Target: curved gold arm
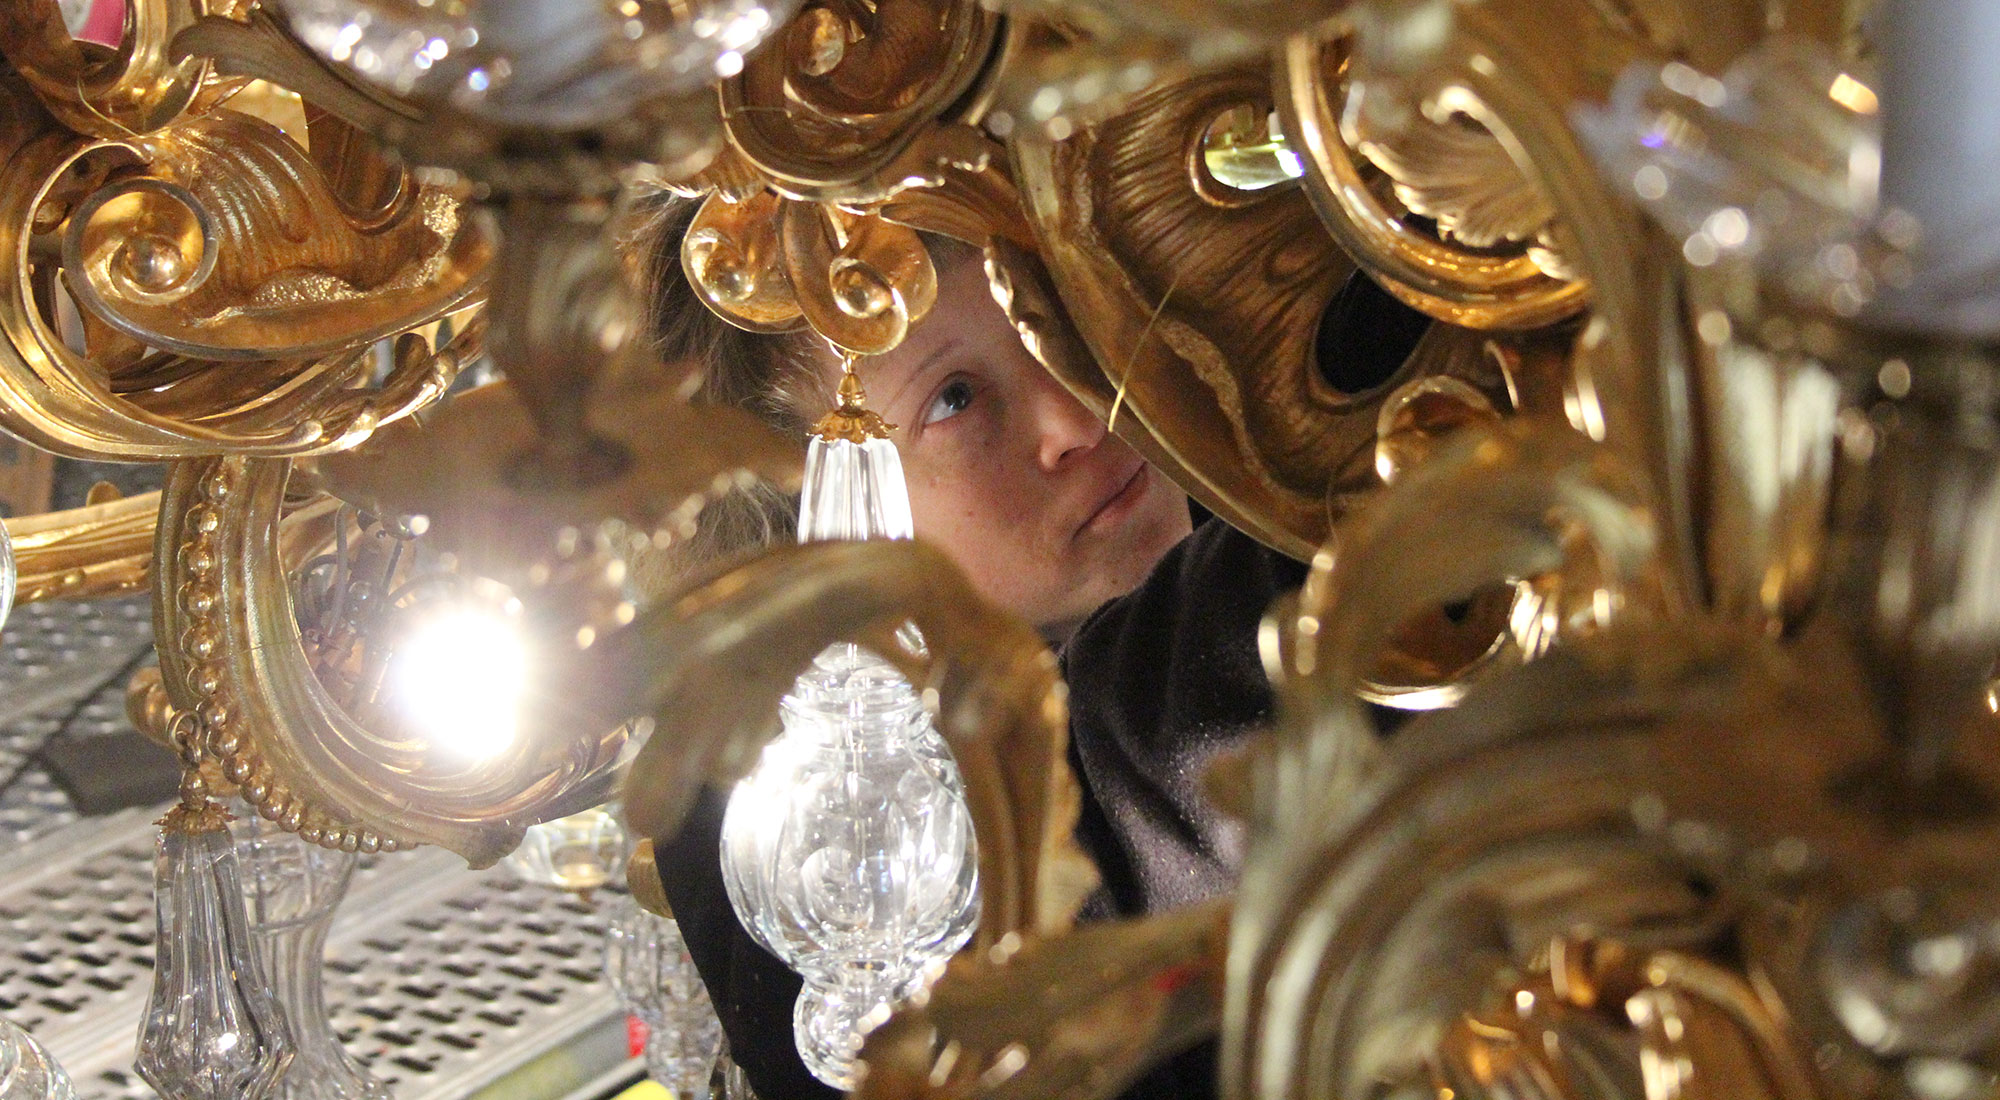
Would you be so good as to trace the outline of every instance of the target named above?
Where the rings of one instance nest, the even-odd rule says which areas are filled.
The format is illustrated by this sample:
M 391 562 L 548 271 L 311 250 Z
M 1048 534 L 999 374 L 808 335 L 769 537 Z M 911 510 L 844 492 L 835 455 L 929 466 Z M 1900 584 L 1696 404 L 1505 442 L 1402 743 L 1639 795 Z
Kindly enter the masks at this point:
M 147 346 L 207 359 L 298 359 L 338 352 L 410 329 L 460 307 L 481 288 L 494 249 L 490 237 L 467 218 L 456 197 L 437 187 L 419 187 L 404 176 L 402 200 L 383 212 L 352 210 L 303 148 L 270 124 L 220 107 L 143 137 L 83 146 L 48 167 L 49 177 L 92 171 L 85 159 L 110 157 L 110 174 L 102 186 L 84 195 L 45 194 L 43 203 L 69 203 L 62 254 L 67 283 L 82 308 Z
M 978 842 L 982 917 L 968 951 L 985 951 L 1011 934 L 1046 935 L 1064 930 L 1097 876 L 1072 837 L 1081 794 L 1066 762 L 1067 714 L 1053 656 L 1033 629 L 984 603 L 945 555 L 920 542 L 818 543 L 774 550 L 650 611 L 580 656 L 562 698 L 549 700 L 540 724 L 552 730 L 586 728 L 640 714 L 655 715 L 659 729 L 636 760 L 625 785 L 625 810 L 635 829 L 652 836 L 672 835 L 703 782 L 729 783 L 747 773 L 774 730 L 778 702 L 817 653 L 838 640 L 860 641 L 900 664 L 937 705 L 937 723 L 960 769 Z M 906 620 L 921 630 L 930 657 L 915 658 L 892 642 L 893 632 Z
M 868 1035 L 860 1057 L 867 1067 L 855 1094 L 864 1100 L 969 1097 L 1016 1098 L 1023 1100 L 1089 1100 L 1116 1095 L 1144 1070 L 1214 1033 L 1220 1018 L 1228 929 L 1227 898 L 1151 917 L 1086 927 L 1051 939 L 958 955 L 927 994 Z
M 176 342 L 170 332 L 140 325 L 141 339 L 113 331 L 98 314 L 83 310 L 88 354 L 73 349 L 56 327 L 54 304 L 60 270 L 37 242 L 70 220 L 77 261 L 109 278 L 128 277 L 131 300 L 178 294 L 176 280 L 230 266 L 217 257 L 227 247 L 273 251 L 238 271 L 290 272 L 308 241 L 320 256 L 335 232 L 323 226 L 302 235 L 258 219 L 303 216 L 279 199 L 319 176 L 301 163 L 281 174 L 285 186 L 259 176 L 254 161 L 283 149 L 303 155 L 276 131 L 239 118 L 197 119 L 143 139 L 93 142 L 47 133 L 14 153 L 0 174 L 0 423 L 45 449 L 76 457 L 135 461 L 208 453 L 299 454 L 350 446 L 378 426 L 438 394 L 478 345 L 474 329 L 434 355 L 419 354 L 408 336 L 382 389 L 366 389 L 368 340 L 428 318 L 462 301 L 482 267 L 474 257 L 446 279 L 443 294 L 409 296 L 392 283 L 375 288 L 375 298 L 311 306 L 325 323 L 296 350 L 336 347 L 327 354 L 217 365 L 205 358 L 229 350 L 205 341 L 187 345 L 193 356 L 147 350 Z M 187 157 L 180 170 L 191 182 L 199 175 L 202 196 L 172 181 L 175 174 L 110 177 L 135 163 L 159 166 Z M 245 239 L 228 241 L 202 212 L 214 205 L 244 216 Z M 89 227 L 94 212 L 136 219 L 128 235 Z M 418 222 L 422 237 L 440 249 L 480 238 L 438 233 Z M 244 146 L 213 143 L 225 135 L 256 138 Z M 413 255 L 414 272 L 442 275 Z M 321 181 L 315 183 L 322 202 L 338 205 Z M 243 307 L 233 300 L 216 308 L 232 316 Z M 354 243 L 367 235 L 340 220 Z M 273 307 L 296 322 L 303 315 Z M 145 287 L 160 278 L 161 295 Z
M 1428 1067 L 1436 1087 L 1470 1099 L 1495 1096 L 1559 1098 L 1674 1097 L 1678 1100 L 1811 1100 L 1820 1094 L 1794 1040 L 1751 983 L 1741 975 L 1681 952 L 1634 949 L 1613 941 L 1558 937 L 1529 965 L 1529 975 L 1492 989 L 1493 998 L 1447 1025 Z
M 152 492 L 130 497 L 94 502 L 79 508 L 9 519 L 4 525 L 13 548 L 16 571 L 14 604 L 45 600 L 89 598 L 128 593 L 146 588 L 150 577 L 160 494 Z
M 1447 220 L 1463 199 L 1453 158 L 1441 156 L 1459 138 L 1437 128 L 1456 113 L 1478 125 L 1513 166 L 1511 198 L 1489 209 L 1541 207 L 1555 217 L 1524 246 L 1491 256 L 1412 232 L 1364 190 L 1340 127 L 1341 80 L 1323 35 L 1301 35 L 1288 43 L 1283 61 L 1281 111 L 1308 168 L 1306 184 L 1326 222 L 1366 266 L 1421 309 L 1469 323 L 1504 326 L 1539 323 L 1579 305 L 1586 284 L 1592 313 L 1575 361 L 1574 420 L 1587 434 L 1624 450 L 1645 479 L 1658 518 L 1667 597 L 1686 609 L 1702 602 L 1709 584 L 1696 540 L 1701 425 L 1685 411 L 1693 407 L 1694 367 L 1687 350 L 1693 339 L 1676 309 L 1682 265 L 1675 249 L 1639 218 L 1626 181 L 1605 178 L 1580 143 L 1569 112 L 1608 100 L 1613 80 L 1628 63 L 1660 64 L 1697 53 L 1717 67 L 1780 27 L 1838 43 L 1848 32 L 1845 6 L 1831 0 L 1800 0 L 1772 5 L 1700 5 L 1681 0 L 1655 0 L 1613 11 L 1588 0 L 1499 0 L 1493 3 L 1416 6 L 1377 13 L 1375 56 L 1366 75 L 1409 120 L 1399 140 L 1429 141 L 1433 173 L 1412 175 L 1404 148 L 1398 190 Z M 1551 249 L 1559 264 L 1538 263 L 1534 248 Z M 1432 34 L 1405 34 L 1433 15 Z M 1577 277 L 1574 283 L 1548 279 L 1546 269 Z M 1380 159 L 1397 168 L 1397 151 L 1385 150 Z
M 204 59 L 182 57 L 172 51 L 173 36 L 209 12 L 227 13 L 239 6 L 236 0 L 140 0 L 129 5 L 123 43 L 110 59 L 93 57 L 88 48 L 71 38 L 56 0 L 20 0 L 0 10 L 0 41 L 12 65 L 32 85 L 44 104 L 72 130 L 103 137 L 118 137 L 155 130 L 182 114 L 194 101 L 209 70 Z
M 1608 582 L 1606 599 L 1644 611 L 1656 606 L 1651 521 L 1630 503 L 1630 488 L 1608 455 L 1563 430 L 1517 424 L 1500 431 L 1473 433 L 1409 473 L 1339 530 L 1339 553 L 1320 557 L 1289 621 L 1266 625 L 1266 660 L 1280 689 L 1280 725 L 1258 766 L 1256 829 L 1240 892 L 1232 944 L 1224 1075 L 1226 1096 L 1251 1097 L 1345 1095 L 1356 1083 L 1330 1080 L 1323 1052 L 1298 1049 L 1299 1036 L 1322 1034 L 1323 984 L 1347 964 L 1327 939 L 1388 935 L 1400 902 L 1363 921 L 1328 919 L 1386 888 L 1363 874 L 1333 874 L 1367 844 L 1414 845 L 1415 837 L 1392 837 L 1394 827 L 1365 817 L 1403 770 L 1388 775 L 1374 734 L 1354 695 L 1397 625 L 1420 609 L 1463 596 L 1492 581 L 1534 576 L 1560 567 L 1580 534 L 1587 539 Z M 1417 813 L 1438 836 L 1479 836 L 1480 807 L 1433 769 L 1408 773 L 1439 784 L 1431 809 L 1398 808 L 1395 813 Z M 1598 812 L 1579 789 L 1537 794 L 1583 826 Z M 1600 858 L 1587 845 L 1556 857 L 1580 865 L 1608 858 L 1607 881 L 1623 878 L 1621 849 Z M 1493 799 L 1520 797 L 1516 784 L 1492 794 Z M 1433 989 L 1411 988 L 1409 999 L 1443 995 Z M 1418 891 L 1425 875 L 1411 874 L 1409 890 Z
M 1367 270 L 1404 301 L 1439 319 L 1477 328 L 1529 328 L 1561 320 L 1584 308 L 1590 289 L 1548 254 L 1549 228 L 1555 212 L 1534 182 L 1520 173 L 1501 137 L 1449 116 L 1433 120 L 1403 104 L 1402 133 L 1382 137 L 1362 132 L 1352 144 L 1343 131 L 1348 96 L 1356 93 L 1342 41 L 1301 34 L 1285 43 L 1280 63 L 1278 107 L 1289 141 L 1311 167 L 1304 177 L 1306 189 L 1330 234 Z M 1394 209 L 1372 188 L 1364 167 L 1389 173 L 1402 209 Z M 1459 95 L 1449 102 L 1462 114 L 1483 109 L 1474 98 Z M 1436 218 L 1443 236 L 1411 223 L 1410 213 Z M 1448 72 L 1431 71 L 1425 77 L 1443 83 Z M 1368 110 L 1353 113 L 1365 121 Z
M 974 90 L 999 42 L 1000 18 L 972 0 L 888 0 L 875 6 L 811 3 L 781 32 L 781 41 L 748 59 L 741 74 L 720 84 L 722 116 L 733 152 L 781 193 L 804 201 L 856 204 L 879 202 L 949 162 L 979 156 L 983 143 L 972 129 L 953 124 L 977 121 L 981 98 Z

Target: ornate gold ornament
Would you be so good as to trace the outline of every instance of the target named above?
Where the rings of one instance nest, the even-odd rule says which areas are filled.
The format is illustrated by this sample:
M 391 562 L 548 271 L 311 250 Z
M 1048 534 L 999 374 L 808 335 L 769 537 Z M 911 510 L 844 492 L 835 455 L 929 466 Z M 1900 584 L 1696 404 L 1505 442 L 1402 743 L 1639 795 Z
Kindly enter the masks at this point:
M 1920 280 L 1921 234 L 1876 195 L 1891 128 L 1850 5 L 1832 0 L 1365 0 L 1353 3 L 881 0 L 439 3 L 422 0 L 135 0 L 118 48 L 72 40 L 55 0 L 20 0 L 0 13 L 0 427 L 70 457 L 173 463 L 163 493 L 8 521 L 25 601 L 153 589 L 161 668 L 131 683 L 133 721 L 182 757 L 187 825 L 214 826 L 204 800 L 232 792 L 315 843 L 370 852 L 429 842 L 489 864 L 533 824 L 621 794 L 635 827 L 670 835 L 700 787 L 748 772 L 798 671 L 831 642 L 868 644 L 924 690 L 961 771 L 978 837 L 983 918 L 946 977 L 869 1039 L 866 1096 L 1107 1096 L 1192 1041 L 1221 1036 L 1223 1094 L 1238 1099 L 1395 1093 L 1451 1100 L 1988 1099 L 2000 1077 L 2000 749 L 1990 687 L 1999 640 L 1992 333 L 1954 342 L 1881 323 L 1870 303 Z M 970 242 L 1026 346 L 1077 398 L 1218 515 L 1315 568 L 1263 631 L 1279 719 L 1227 773 L 1251 840 L 1236 896 L 1129 922 L 1071 927 L 1095 876 L 1072 835 L 1082 793 L 1068 767 L 1065 692 L 1041 638 L 980 600 L 940 552 L 915 542 L 789 546 L 693 579 L 649 604 L 628 581 L 635 563 L 690 533 L 703 506 L 749 481 L 796 484 L 800 449 L 739 410 L 689 406 L 690 365 L 654 362 L 619 233 L 641 184 L 705 197 L 680 259 L 707 306 L 749 331 L 814 334 L 857 356 L 892 349 L 933 309 L 938 274 L 925 233 Z M 395 706 L 396 672 L 431 618 L 461 611 L 503 623 L 531 656 L 507 731 L 465 751 Z M 1333 310 L 1360 276 L 1417 310 L 1425 332 L 1406 361 L 1358 367 Z M 822 431 L 876 432 L 855 382 Z M 1359 702 L 1429 710 L 1383 743 Z M 484 357 L 505 380 L 453 393 L 463 367 Z M 660 730 L 627 761 L 632 719 Z

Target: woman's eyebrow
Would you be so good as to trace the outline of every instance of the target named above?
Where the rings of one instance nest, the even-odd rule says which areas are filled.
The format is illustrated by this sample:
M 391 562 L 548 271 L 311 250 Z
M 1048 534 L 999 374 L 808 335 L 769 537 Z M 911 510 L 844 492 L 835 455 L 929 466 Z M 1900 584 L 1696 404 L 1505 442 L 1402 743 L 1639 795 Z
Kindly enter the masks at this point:
M 912 366 L 905 375 L 902 381 L 882 404 L 885 409 L 895 405 L 912 384 L 936 368 L 950 352 L 958 347 L 958 337 L 952 337 L 934 348 Z

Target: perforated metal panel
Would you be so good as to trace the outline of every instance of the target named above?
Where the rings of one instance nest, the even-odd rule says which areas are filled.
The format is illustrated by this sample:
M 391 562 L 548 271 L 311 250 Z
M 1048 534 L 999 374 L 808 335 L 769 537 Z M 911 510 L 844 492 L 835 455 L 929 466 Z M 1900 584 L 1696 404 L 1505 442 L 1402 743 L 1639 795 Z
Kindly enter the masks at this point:
M 473 873 L 448 852 L 422 850 L 366 858 L 334 922 L 327 950 L 326 994 L 333 1025 L 344 1044 L 405 1100 L 569 1096 L 580 1082 L 601 1076 L 622 1060 L 622 1016 L 601 973 L 602 918 L 596 908 L 568 895 L 520 883 L 502 868 Z M 85 820 L 32 763 L 0 797 L 0 873 L 0 1012 L 37 1035 L 68 1069 L 84 1100 L 152 1097 L 130 1069 L 141 1011 L 149 991 L 155 929 L 152 897 L 153 807 Z M 148 643 L 151 613 L 142 599 L 22 607 L 0 638 L 9 667 L 0 670 L 0 766 L 12 772 L 83 698 L 66 736 L 98 736 L 123 728 L 123 677 L 105 679 Z
M 75 706 L 84 704 L 69 723 L 66 736 L 101 735 L 130 728 L 123 709 L 123 678 L 113 676 L 135 656 L 151 649 L 151 614 L 148 599 L 140 597 L 75 603 L 31 604 L 15 608 L 0 632 L 0 776 L 15 777 L 0 792 L 0 840 L 15 845 L 77 821 L 76 811 L 43 769 L 29 761 L 29 755 L 55 732 Z

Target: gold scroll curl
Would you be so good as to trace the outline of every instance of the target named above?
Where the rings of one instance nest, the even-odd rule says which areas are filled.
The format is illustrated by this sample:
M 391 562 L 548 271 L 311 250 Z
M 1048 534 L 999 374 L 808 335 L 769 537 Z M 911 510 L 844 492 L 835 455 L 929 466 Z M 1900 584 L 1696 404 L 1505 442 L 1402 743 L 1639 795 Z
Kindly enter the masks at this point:
M 487 245 L 473 229 L 442 235 L 422 220 L 454 204 L 434 194 L 371 233 L 347 215 L 291 140 L 263 123 L 218 112 L 143 138 L 87 142 L 52 132 L 28 142 L 0 172 L 0 396 L 0 423 L 43 448 L 74 457 L 137 461 L 216 453 L 299 454 L 345 447 L 437 396 L 479 345 L 481 326 L 471 325 L 435 354 L 420 336 L 400 337 L 389 375 L 376 386 L 369 341 L 425 322 L 465 302 L 483 276 Z M 215 314 L 177 315 L 176 292 L 197 299 L 196 275 L 230 285 Z M 63 276 L 81 308 L 83 351 L 64 338 L 56 314 Z M 343 275 L 372 281 L 351 263 L 371 255 L 366 240 L 401 240 L 372 261 L 379 283 L 362 294 Z M 331 280 L 341 292 L 290 300 L 280 285 L 303 279 Z M 436 290 L 406 288 L 395 280 L 429 274 L 444 280 Z M 55 264 L 51 239 L 68 237 L 73 266 Z M 146 303 L 117 289 L 118 279 L 155 302 Z M 290 324 L 317 317 L 303 337 Z M 152 310 L 145 325 L 127 307 Z
M 982 138 L 971 144 L 969 155 L 932 164 L 922 175 L 906 177 L 885 200 L 860 206 L 798 200 L 758 183 L 741 189 L 717 177 L 682 242 L 681 259 L 687 277 L 709 308 L 738 328 L 769 334 L 808 328 L 847 352 L 877 355 L 895 347 L 928 312 L 936 297 L 937 267 L 920 233 L 940 234 L 983 248 L 995 240 L 1030 249 L 1033 239 L 1000 146 Z
M 128 5 L 122 42 L 114 50 L 72 39 L 57 0 L 19 0 L 0 9 L 0 35 L 8 60 L 45 106 L 71 130 L 107 139 L 148 132 L 162 127 L 195 106 L 211 73 L 206 59 L 179 56 L 172 48 L 175 35 L 206 15 L 229 16 L 245 5 L 236 0 L 138 0 Z
M 1490 330 L 1539 325 L 1590 307 L 1572 364 L 1571 419 L 1584 434 L 1622 449 L 1647 481 L 1650 505 L 1657 510 L 1668 598 L 1685 608 L 1700 604 L 1710 582 L 1688 532 L 1698 529 L 1701 428 L 1683 414 L 1695 382 L 1682 320 L 1658 305 L 1680 295 L 1678 250 L 1638 217 L 1628 181 L 1606 178 L 1580 144 L 1569 112 L 1607 101 L 1618 72 L 1698 54 L 1718 69 L 1779 27 L 1839 44 L 1848 32 L 1848 6 L 1827 0 L 1716 7 L 1679 0 L 1650 0 L 1612 10 L 1588 0 L 1394 6 L 1357 14 L 1359 54 L 1347 59 L 1337 26 L 1289 39 L 1280 58 L 1278 104 L 1288 138 L 1304 162 L 1306 190 L 1328 227 L 1382 283 L 1431 315 Z M 1343 134 L 1343 111 L 1352 81 L 1365 83 L 1381 114 L 1372 133 Z M 1400 194 L 1448 225 L 1480 227 L 1458 242 L 1399 215 Z M 1469 181 L 1452 149 L 1474 148 L 1488 169 Z M 1376 160 L 1354 148 L 1372 136 Z M 1553 218 L 1528 233 L 1546 211 Z
M 1287 42 L 1280 61 L 1278 106 L 1290 143 L 1307 165 L 1306 191 L 1333 237 L 1399 298 L 1439 319 L 1478 328 L 1528 328 L 1568 318 L 1584 307 L 1589 293 L 1553 227 L 1555 207 L 1516 164 L 1483 103 L 1433 69 L 1429 95 L 1417 94 L 1410 81 L 1384 77 L 1381 90 L 1361 78 L 1347 40 L 1300 35 Z
M 404 331 L 462 305 L 483 283 L 494 246 L 451 194 L 437 187 L 404 187 L 406 201 L 367 219 L 348 210 L 304 149 L 273 125 L 221 107 L 154 134 L 88 146 L 50 168 L 50 173 L 91 171 L 80 160 L 111 155 L 105 185 L 75 200 L 62 233 L 62 253 L 69 286 L 83 308 L 145 345 L 191 356 L 218 359 L 297 359 L 322 355 Z
M 1214 178 L 1204 160 L 1204 140 L 1219 117 L 1247 109 L 1261 119 L 1272 109 L 1263 66 L 1239 66 L 1135 96 L 1124 111 L 1059 143 L 1021 138 L 1013 143 L 1024 198 L 1054 290 L 1096 364 L 1056 370 L 1086 402 L 1115 393 L 1116 429 L 1129 417 L 1138 446 L 1166 464 L 1179 483 L 1263 541 L 1301 560 L 1310 558 L 1349 503 L 1380 486 L 1376 458 L 1380 412 L 1399 387 L 1430 373 L 1452 373 L 1505 404 L 1502 371 L 1481 357 L 1446 353 L 1437 342 L 1383 379 L 1356 380 L 1353 393 L 1334 386 L 1344 348 L 1320 346 L 1322 319 L 1355 265 L 1326 234 L 1296 183 L 1246 191 Z M 994 256 L 1007 298 L 1017 299 L 1042 281 L 1035 265 Z
M 965 952 L 954 958 L 936 984 L 868 1035 L 860 1057 L 867 1068 L 855 1093 L 863 1100 L 981 1097 L 996 1100 L 1096 1100 L 1118 1094 L 1145 1069 L 1213 1033 L 1219 1020 L 1228 938 L 1229 899 L 1224 898 L 1136 920 L 1094 924 L 1051 939 L 1009 943 L 985 952 Z
M 1340 555 L 1322 560 L 1296 603 L 1266 630 L 1266 659 L 1280 685 L 1280 728 L 1258 762 L 1253 840 L 1235 917 L 1225 1034 L 1224 1094 L 1240 1098 L 1343 1095 L 1369 1081 L 1422 1079 L 1425 1036 L 1476 1003 L 1518 943 L 1544 944 L 1573 914 L 1589 914 L 1601 929 L 1704 924 L 1703 892 L 1629 835 L 1606 821 L 1629 810 L 1632 791 L 1616 781 L 1628 750 L 1613 741 L 1587 751 L 1550 743 L 1498 744 L 1486 725 L 1460 717 L 1474 701 L 1521 682 L 1519 672 L 1485 678 L 1458 710 L 1434 712 L 1399 732 L 1395 753 L 1385 754 L 1354 699 L 1362 674 L 1408 612 L 1500 579 L 1520 579 L 1561 569 L 1571 543 L 1565 530 L 1580 525 L 1615 598 L 1642 615 L 1656 608 L 1651 520 L 1632 504 L 1633 486 L 1605 453 L 1558 429 L 1517 424 L 1470 436 L 1400 480 L 1342 528 Z M 1426 959 L 1475 959 L 1446 978 L 1419 980 Z M 1394 866 L 1393 882 L 1370 870 Z
M 877 202 L 950 163 L 975 161 L 984 155 L 984 141 L 969 124 L 978 122 L 983 100 L 976 90 L 1003 38 L 1001 18 L 971 0 L 813 0 L 794 16 L 771 47 L 749 58 L 742 73 L 720 84 L 722 113 L 732 152 L 776 190 L 796 199 L 854 205 Z

